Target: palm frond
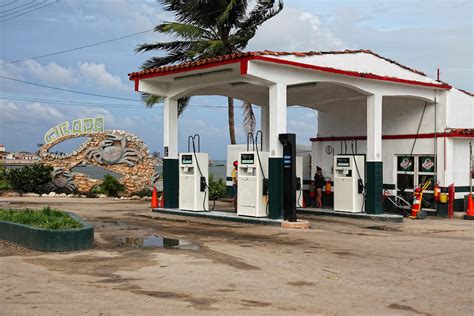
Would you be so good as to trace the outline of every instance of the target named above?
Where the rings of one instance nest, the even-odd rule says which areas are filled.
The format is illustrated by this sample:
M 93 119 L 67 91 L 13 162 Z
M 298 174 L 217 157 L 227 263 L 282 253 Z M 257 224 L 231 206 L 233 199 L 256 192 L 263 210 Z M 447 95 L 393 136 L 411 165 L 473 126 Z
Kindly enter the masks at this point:
M 164 42 L 150 43 L 146 43 L 138 45 L 135 49 L 135 52 L 146 52 L 154 50 L 162 50 L 170 52 L 184 51 L 194 44 L 194 42 L 192 41 L 174 41 L 172 42 Z
M 154 95 L 151 95 L 146 93 L 142 93 L 141 95 L 141 99 L 142 101 L 145 105 L 145 107 L 150 108 L 154 107 L 156 104 L 162 102 L 162 97 Z
M 270 7 L 262 1 L 261 3 L 257 4 L 255 8 L 249 13 L 247 18 L 241 22 L 236 25 L 237 31 L 233 34 L 231 36 L 230 42 L 238 49 L 244 49 L 247 45 L 250 40 L 254 37 L 259 26 L 263 24 L 266 21 L 278 14 L 283 8 L 283 1 L 279 0 L 278 6 L 276 8 Z
M 185 109 L 189 104 L 191 97 L 185 97 L 178 99 L 178 116 L 182 116 L 183 113 Z
M 244 127 L 246 134 L 250 133 L 248 132 L 254 133 L 256 125 L 256 120 L 252 104 L 248 102 L 243 102 L 241 107 L 243 110 L 243 119 L 242 123 Z
M 155 106 L 159 103 L 163 103 L 163 97 L 155 95 L 148 94 L 146 93 L 142 93 L 141 95 L 141 99 L 147 108 L 151 108 Z M 189 104 L 191 98 L 189 97 L 186 97 L 178 99 L 178 116 L 182 116 L 183 112 L 185 109 Z
M 192 40 L 206 38 L 211 38 L 215 35 L 210 31 L 192 24 L 188 24 L 176 22 L 167 22 L 157 26 L 154 30 L 158 32 L 166 34 L 170 34 L 184 39 Z
M 229 24 L 229 17 L 232 12 L 237 4 L 237 0 L 230 0 L 225 9 L 220 16 L 217 21 L 217 27 L 220 28 L 224 26 Z
M 153 57 L 147 60 L 142 64 L 141 68 L 147 70 L 145 69 L 150 69 L 160 67 L 162 66 L 186 61 L 186 56 L 183 54 L 173 54 L 175 55 L 170 55 L 162 57 Z

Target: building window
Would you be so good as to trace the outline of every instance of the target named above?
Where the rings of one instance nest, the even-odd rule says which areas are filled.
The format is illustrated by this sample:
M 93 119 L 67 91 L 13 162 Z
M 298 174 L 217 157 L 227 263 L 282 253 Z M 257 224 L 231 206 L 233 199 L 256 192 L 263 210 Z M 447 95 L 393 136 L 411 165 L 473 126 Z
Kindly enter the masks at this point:
M 396 161 L 397 165 L 396 170 L 396 186 L 397 194 L 401 196 L 408 201 L 412 201 L 414 188 L 431 180 L 431 183 L 425 191 L 424 190 L 422 205 L 424 209 L 435 209 L 436 207 L 434 196 L 434 184 L 436 166 L 435 165 L 435 157 L 432 155 L 396 155 Z

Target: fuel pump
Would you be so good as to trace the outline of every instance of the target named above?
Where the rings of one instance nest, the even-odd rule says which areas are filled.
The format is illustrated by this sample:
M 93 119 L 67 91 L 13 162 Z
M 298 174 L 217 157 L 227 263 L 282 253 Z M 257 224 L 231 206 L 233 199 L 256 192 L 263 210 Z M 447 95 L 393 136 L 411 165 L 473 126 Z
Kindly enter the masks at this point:
M 303 207 L 304 203 L 303 201 L 304 197 L 303 192 L 303 157 L 297 155 L 296 160 L 296 207 L 299 208 Z
M 188 137 L 188 152 L 179 154 L 179 207 L 181 210 L 196 211 L 208 211 L 208 168 L 209 162 L 208 153 L 200 153 L 200 138 L 198 134 Z M 196 151 L 196 140 L 198 143 L 198 147 Z
M 296 221 L 296 178 L 295 158 L 296 154 L 296 134 L 279 134 L 279 140 L 283 147 L 283 195 L 284 219 L 292 222 Z
M 260 151 L 258 147 L 258 137 L 260 134 L 260 141 L 262 142 L 262 131 L 257 131 L 255 140 L 252 133 L 247 134 L 247 150 L 239 153 L 239 162 L 237 180 L 238 178 L 237 203 L 237 214 L 240 216 L 263 217 L 267 217 L 268 193 L 268 152 L 262 152 L 262 143 L 260 145 Z M 250 140 L 252 143 L 252 150 L 250 150 Z
M 361 155 L 334 155 L 334 210 L 349 212 L 364 212 L 364 203 L 365 163 L 365 156 Z

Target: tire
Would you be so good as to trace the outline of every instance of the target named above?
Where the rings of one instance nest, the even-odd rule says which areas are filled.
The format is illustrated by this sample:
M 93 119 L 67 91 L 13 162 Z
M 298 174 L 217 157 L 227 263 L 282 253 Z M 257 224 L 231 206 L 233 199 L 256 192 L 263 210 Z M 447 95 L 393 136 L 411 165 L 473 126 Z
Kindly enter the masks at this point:
M 423 220 L 424 219 L 427 217 L 427 212 L 423 210 L 420 210 L 417 214 L 417 219 Z

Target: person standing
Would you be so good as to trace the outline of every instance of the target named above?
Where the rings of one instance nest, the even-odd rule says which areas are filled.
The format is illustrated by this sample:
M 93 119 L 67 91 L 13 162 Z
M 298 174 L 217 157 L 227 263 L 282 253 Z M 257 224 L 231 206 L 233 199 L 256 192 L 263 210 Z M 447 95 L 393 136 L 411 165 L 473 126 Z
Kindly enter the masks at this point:
M 231 174 L 233 185 L 233 190 L 234 196 L 233 201 L 234 209 L 237 210 L 237 201 L 238 183 L 238 161 L 234 161 L 233 164 L 234 169 L 233 167 Z
M 315 182 L 313 181 L 311 181 L 309 194 L 310 200 L 310 207 L 315 207 L 316 205 L 316 189 Z
M 316 190 L 316 207 L 321 208 L 323 207 L 322 200 L 322 191 L 325 184 L 325 179 L 322 173 L 322 167 L 321 169 L 318 165 L 317 167 L 317 171 L 314 177 L 314 179 Z

